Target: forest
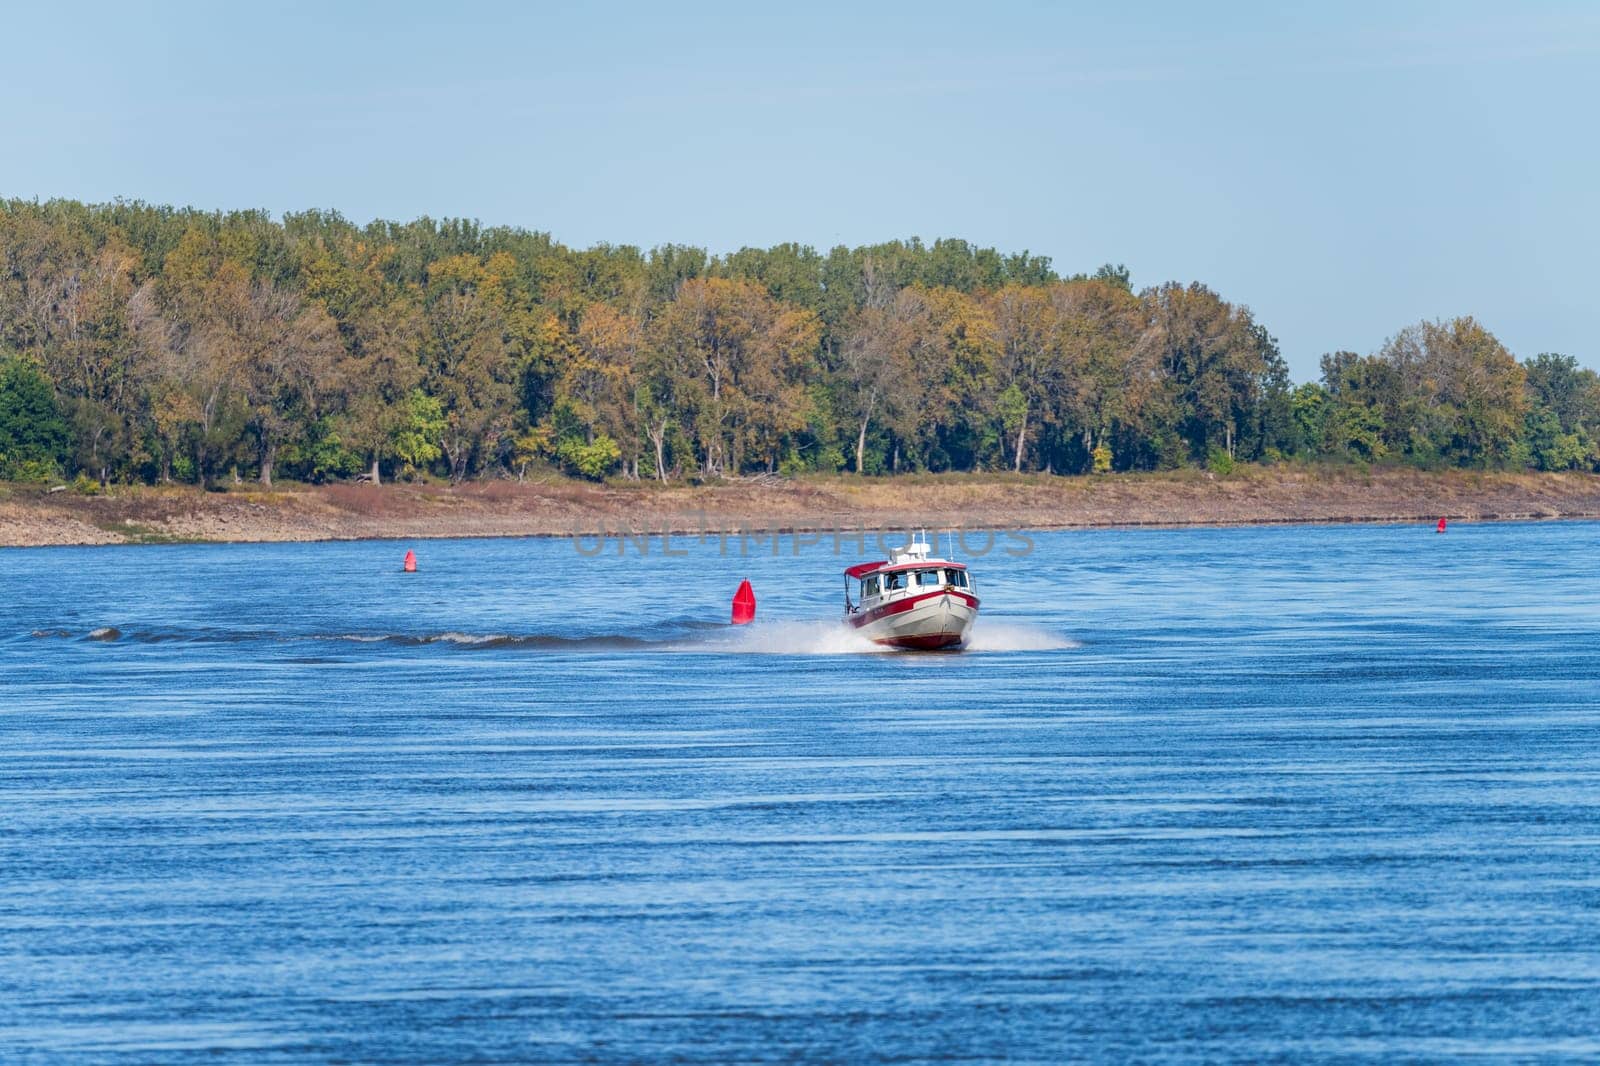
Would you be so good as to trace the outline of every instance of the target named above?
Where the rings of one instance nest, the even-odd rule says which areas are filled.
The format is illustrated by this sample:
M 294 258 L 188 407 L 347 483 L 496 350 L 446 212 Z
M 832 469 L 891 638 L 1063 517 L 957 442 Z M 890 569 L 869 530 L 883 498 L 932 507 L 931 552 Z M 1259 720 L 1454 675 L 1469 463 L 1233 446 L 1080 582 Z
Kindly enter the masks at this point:
M 1298 460 L 1504 469 L 1593 470 L 1600 466 L 1600 378 L 1569 355 L 1545 353 L 1520 361 L 1471 316 L 1404 326 L 1376 352 L 1324 354 L 1320 381 L 1293 384 L 1272 333 L 1249 310 L 1196 281 L 1135 289 L 1122 266 L 1063 276 L 1046 257 L 975 247 L 962 240 L 902 241 L 822 252 L 796 243 L 716 255 L 692 246 L 567 248 L 546 234 L 456 220 L 354 225 L 336 213 L 210 212 L 137 203 L 0 201 L 0 479 L 40 483 L 75 476 L 86 491 L 115 482 L 222 484 L 233 481 L 522 477 L 555 469 L 573 477 L 672 481 L 821 472 L 1017 471 L 1077 475 Z

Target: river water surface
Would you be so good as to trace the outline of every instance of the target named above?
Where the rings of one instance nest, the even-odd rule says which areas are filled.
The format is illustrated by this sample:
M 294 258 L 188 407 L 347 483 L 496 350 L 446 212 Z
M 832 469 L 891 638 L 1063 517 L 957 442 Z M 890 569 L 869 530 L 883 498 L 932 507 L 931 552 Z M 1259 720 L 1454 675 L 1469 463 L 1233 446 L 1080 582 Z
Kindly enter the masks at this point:
M 0 568 L 0 1060 L 10 1062 L 780 1062 L 1600 1058 L 1600 525 L 1554 524 L 1299 528 L 1035 533 L 1031 555 L 970 557 L 984 604 L 974 650 L 961 654 L 867 653 L 835 628 L 844 564 L 823 544 L 745 559 L 688 541 L 685 556 L 584 556 L 565 540 L 421 542 L 417 575 L 400 574 L 401 543 L 3 550 Z M 728 597 L 748 575 L 761 602 L 755 627 L 727 629 Z

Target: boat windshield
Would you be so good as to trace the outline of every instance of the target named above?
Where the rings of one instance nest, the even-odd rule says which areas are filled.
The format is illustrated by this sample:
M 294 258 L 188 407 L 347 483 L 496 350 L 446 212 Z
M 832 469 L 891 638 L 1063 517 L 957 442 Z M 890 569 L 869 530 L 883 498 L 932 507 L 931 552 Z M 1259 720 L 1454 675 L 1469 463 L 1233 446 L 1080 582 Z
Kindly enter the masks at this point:
M 926 569 L 894 571 L 862 577 L 861 594 L 864 598 L 908 590 L 921 591 L 949 586 L 964 589 L 971 588 L 971 582 L 965 570 L 953 568 L 931 568 Z

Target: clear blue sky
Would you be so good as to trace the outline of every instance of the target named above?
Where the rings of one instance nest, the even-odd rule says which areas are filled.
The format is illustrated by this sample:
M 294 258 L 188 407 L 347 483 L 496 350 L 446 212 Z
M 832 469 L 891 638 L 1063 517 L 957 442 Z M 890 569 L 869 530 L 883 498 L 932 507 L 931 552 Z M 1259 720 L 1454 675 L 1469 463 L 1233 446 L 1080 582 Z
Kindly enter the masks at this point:
M 1600 210 L 1600 5 L 1414 4 L 759 4 L 474 4 L 122 4 L 14 8 L 5 15 L 6 87 L 0 114 L 0 195 L 102 201 L 117 197 L 207 207 L 336 208 L 352 219 L 464 216 L 548 231 L 569 244 L 688 242 L 721 251 L 793 240 L 824 247 L 910 236 L 947 236 L 1050 255 L 1063 273 L 1126 262 L 1137 285 L 1199 279 L 1252 309 L 1279 338 L 1297 381 L 1312 378 L 1324 350 L 1372 351 L 1398 328 L 1423 318 L 1473 313 L 1521 356 L 1557 349 L 1600 367 L 1596 325 Z

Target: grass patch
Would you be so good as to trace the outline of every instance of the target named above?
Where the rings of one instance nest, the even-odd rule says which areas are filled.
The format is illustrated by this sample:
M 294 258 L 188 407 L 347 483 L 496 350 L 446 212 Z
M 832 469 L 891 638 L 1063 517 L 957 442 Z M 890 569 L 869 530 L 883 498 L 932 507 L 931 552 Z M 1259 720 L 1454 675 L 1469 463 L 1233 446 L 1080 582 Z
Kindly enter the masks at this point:
M 133 521 L 128 519 L 117 521 L 105 520 L 93 523 L 102 530 L 122 537 L 130 544 L 186 544 L 209 543 L 206 538 L 194 536 L 174 534 L 168 531 Z

